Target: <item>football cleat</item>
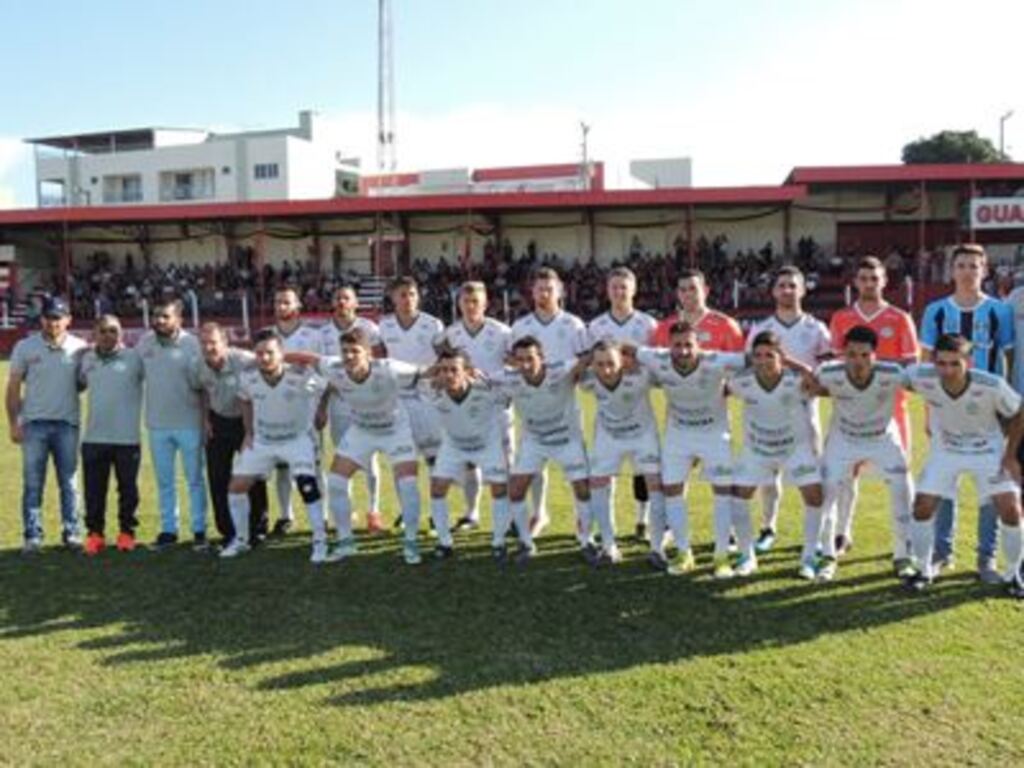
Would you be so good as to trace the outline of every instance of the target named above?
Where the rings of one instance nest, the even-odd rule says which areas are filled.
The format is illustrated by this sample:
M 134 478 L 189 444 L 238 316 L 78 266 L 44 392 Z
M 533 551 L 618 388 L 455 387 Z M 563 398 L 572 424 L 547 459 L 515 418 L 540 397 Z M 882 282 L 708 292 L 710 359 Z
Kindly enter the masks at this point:
M 218 554 L 221 559 L 231 559 L 236 558 L 249 552 L 250 548 L 248 543 L 236 537 Z
M 696 567 L 696 562 L 692 550 L 687 549 L 676 553 L 676 554 L 668 564 L 667 573 L 672 576 L 681 576 L 692 572 Z
M 89 533 L 85 539 L 84 548 L 84 553 L 88 556 L 95 556 L 101 553 L 106 548 L 106 543 L 102 534 L 98 533 Z
M 755 551 L 760 554 L 766 553 L 772 549 L 776 540 L 776 534 L 774 530 L 770 528 L 765 528 L 760 531 L 759 536 L 755 544 Z

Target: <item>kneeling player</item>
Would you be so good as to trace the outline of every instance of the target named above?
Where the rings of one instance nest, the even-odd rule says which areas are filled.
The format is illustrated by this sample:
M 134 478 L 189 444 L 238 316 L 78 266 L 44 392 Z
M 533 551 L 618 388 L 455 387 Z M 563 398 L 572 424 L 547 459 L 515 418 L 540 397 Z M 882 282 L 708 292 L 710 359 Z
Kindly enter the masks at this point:
M 286 464 L 306 506 L 313 537 L 311 563 L 323 563 L 327 552 L 326 535 L 311 418 L 326 389 L 326 383 L 317 373 L 308 368 L 286 364 L 281 337 L 270 328 L 255 335 L 256 370 L 243 372 L 238 392 L 245 428 L 243 448 L 236 461 L 229 487 L 229 505 L 236 536 L 221 553 L 222 558 L 234 558 L 249 551 L 250 489 L 257 480 L 266 478 L 278 465 Z
M 600 341 L 592 348 L 591 372 L 583 377 L 580 385 L 593 393 L 597 401 L 593 448 L 590 467 L 591 510 L 600 530 L 602 553 L 594 564 L 614 564 L 622 559 L 615 541 L 614 515 L 612 501 L 613 480 L 626 459 L 631 459 L 635 475 L 644 478 L 651 501 L 651 517 L 660 520 L 664 518 L 664 505 L 660 482 L 660 453 L 657 430 L 649 395 L 653 380 L 649 372 L 641 367 L 624 371 L 621 348 L 616 342 Z
M 734 377 L 730 383 L 731 392 L 743 402 L 744 445 L 736 467 L 735 493 L 744 507 L 743 512 L 749 517 L 749 501 L 758 487 L 771 483 L 777 473 L 782 473 L 786 482 L 797 487 L 805 504 L 804 544 L 798 573 L 801 578 L 812 580 L 817 576 L 816 552 L 822 521 L 823 490 L 820 467 L 805 406 L 809 398 L 800 375 L 783 367 L 783 355 L 779 336 L 771 331 L 762 331 L 754 337 L 752 345 L 752 367 Z
M 823 457 L 826 503 L 821 543 L 823 556 L 817 567 L 817 580 L 829 581 L 835 576 L 837 551 L 835 534 L 837 502 L 845 486 L 855 483 L 859 466 L 868 463 L 881 472 L 889 488 L 892 529 L 894 566 L 899 577 L 908 575 L 910 564 L 909 539 L 910 506 L 913 492 L 907 458 L 901 441 L 898 423 L 893 415 L 895 399 L 902 393 L 905 377 L 903 368 L 895 363 L 878 362 L 876 356 L 878 337 L 874 330 L 865 326 L 854 326 L 843 338 L 843 361 L 822 364 L 816 373 L 812 394 L 831 397 L 833 401 L 832 415 Z
M 1003 378 L 971 368 L 971 344 L 961 336 L 949 334 L 939 337 L 933 352 L 934 364 L 914 366 L 908 372 L 911 386 L 926 400 L 929 408 L 932 437 L 932 450 L 919 478 L 911 528 L 913 552 L 918 571 L 905 581 L 909 589 L 923 591 L 931 582 L 934 572 L 932 560 L 935 532 L 933 518 L 941 499 L 955 499 L 959 477 L 965 474 L 973 476 L 980 501 L 991 500 L 1002 522 L 1002 545 L 1005 562 L 1004 579 L 1012 596 L 1024 597 L 1019 570 L 1022 557 L 1020 486 L 1021 469 L 1017 454 L 1024 428 L 1024 413 L 1021 398 Z

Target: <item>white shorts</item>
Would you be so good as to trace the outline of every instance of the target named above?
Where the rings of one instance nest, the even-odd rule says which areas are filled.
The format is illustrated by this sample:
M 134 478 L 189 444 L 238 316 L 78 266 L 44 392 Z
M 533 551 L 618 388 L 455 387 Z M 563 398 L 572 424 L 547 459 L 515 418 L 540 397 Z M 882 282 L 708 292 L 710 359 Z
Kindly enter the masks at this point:
M 881 474 L 886 483 L 898 479 L 906 479 L 909 474 L 908 462 L 897 431 L 881 435 L 875 439 L 851 439 L 838 432 L 831 432 L 826 441 L 822 463 L 823 479 L 830 484 L 837 484 L 854 476 L 855 468 L 862 463 L 868 463 Z
M 979 498 L 987 499 L 993 496 L 1008 493 L 1019 494 L 1020 488 L 1014 479 L 1002 468 L 1001 455 L 997 454 L 974 455 L 953 453 L 934 446 L 921 472 L 917 485 L 919 493 L 945 498 L 956 499 L 959 478 L 963 473 L 973 476 Z
M 442 429 L 439 415 L 433 406 L 420 398 L 401 398 L 401 404 L 408 415 L 412 436 L 416 450 L 425 457 L 432 458 L 437 455 L 442 440 Z
M 702 466 L 702 478 L 713 485 L 731 485 L 733 481 L 734 458 L 732 451 L 731 437 L 728 432 L 709 432 L 682 428 L 670 420 L 665 433 L 662 451 L 662 482 L 666 485 L 678 485 L 686 482 L 695 463 L 699 460 Z
M 479 468 L 484 482 L 490 484 L 506 484 L 508 480 L 508 465 L 506 453 L 499 439 L 491 440 L 479 450 L 465 450 L 455 446 L 448 438 L 443 439 L 430 475 L 434 478 L 446 479 L 461 483 L 465 473 L 467 465 L 471 464 Z
M 659 440 L 655 429 L 651 429 L 626 436 L 616 436 L 609 433 L 598 424 L 595 428 L 593 448 L 590 455 L 590 473 L 592 477 L 607 477 L 617 475 L 625 459 L 631 460 L 635 474 L 648 475 L 660 475 L 661 469 Z
M 809 444 L 796 445 L 790 453 L 776 456 L 766 456 L 744 447 L 736 462 L 734 472 L 736 485 L 746 487 L 755 487 L 773 484 L 777 474 L 782 473 L 787 484 L 799 487 L 822 483 L 820 460 Z
M 393 465 L 417 460 L 417 452 L 407 420 L 403 420 L 397 423 L 394 430 L 386 432 L 369 431 L 356 424 L 352 424 L 343 434 L 336 449 L 337 456 L 351 460 L 365 470 L 370 468 L 374 453 L 380 452 L 386 455 Z
M 583 438 L 580 433 L 570 433 L 569 439 L 555 443 L 542 443 L 524 430 L 517 445 L 512 473 L 516 475 L 535 475 L 542 471 L 549 460 L 560 465 L 567 479 L 572 482 L 588 479 L 590 474 L 586 450 Z
M 243 449 L 235 458 L 232 471 L 234 476 L 257 477 L 267 478 L 278 466 L 286 466 L 293 477 L 304 475 L 316 475 L 318 465 L 316 448 L 314 440 L 310 435 L 302 435 L 291 440 L 278 443 L 255 442 L 252 447 Z

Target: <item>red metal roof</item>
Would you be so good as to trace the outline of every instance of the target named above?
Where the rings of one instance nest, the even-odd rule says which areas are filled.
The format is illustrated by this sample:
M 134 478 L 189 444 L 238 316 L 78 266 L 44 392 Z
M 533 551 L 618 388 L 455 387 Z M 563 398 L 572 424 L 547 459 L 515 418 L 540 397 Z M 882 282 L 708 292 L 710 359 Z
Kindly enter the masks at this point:
M 1014 180 L 1024 180 L 1024 163 L 995 163 L 991 164 L 910 164 L 863 166 L 839 166 L 797 167 L 792 170 L 786 180 L 785 184 L 813 184 L 904 183 L 927 181 Z

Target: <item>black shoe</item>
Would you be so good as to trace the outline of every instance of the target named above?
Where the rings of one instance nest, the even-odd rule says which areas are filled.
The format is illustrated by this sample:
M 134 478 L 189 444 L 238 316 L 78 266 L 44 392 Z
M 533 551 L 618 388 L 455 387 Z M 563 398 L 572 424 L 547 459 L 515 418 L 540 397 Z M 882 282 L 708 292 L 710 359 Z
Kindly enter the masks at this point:
M 398 515 L 394 520 L 392 527 L 397 530 L 401 530 L 404 525 L 402 516 Z
M 536 554 L 536 546 L 530 546 L 521 543 L 517 549 L 514 559 L 515 564 L 520 567 L 526 567 Z
M 635 528 L 635 532 L 634 537 L 637 542 L 642 543 L 648 542 L 647 524 L 643 522 L 637 522 Z
M 269 538 L 284 538 L 292 528 L 292 521 L 285 519 L 278 519 L 275 523 L 268 537 Z
M 204 532 L 198 532 L 194 534 L 192 550 L 195 552 L 209 552 L 211 548 L 210 544 Z
M 479 528 L 479 521 L 469 516 L 464 515 L 456 522 L 453 528 L 453 532 L 458 532 L 475 530 Z
M 853 547 L 853 541 L 842 533 L 834 537 L 834 544 L 836 556 L 841 556 L 850 552 Z
M 504 566 L 507 562 L 508 558 L 508 550 L 506 546 L 501 546 L 493 547 L 492 545 L 491 552 L 492 559 L 500 566 Z
M 178 535 L 175 533 L 161 532 L 157 537 L 153 543 L 153 548 L 157 550 L 163 550 L 168 548 L 177 544 L 178 540 Z
M 667 572 L 668 568 L 668 562 L 665 557 L 658 553 L 651 551 L 647 557 L 647 562 L 652 569 L 659 572 Z
M 600 557 L 600 549 L 592 542 L 588 542 L 581 547 L 581 553 L 586 563 L 591 566 L 596 568 Z
M 1020 569 L 1008 583 L 1006 587 L 1008 596 L 1014 599 L 1020 600 L 1024 599 L 1024 579 Z
M 448 560 L 454 558 L 454 551 L 453 547 L 439 544 L 434 547 L 434 558 L 437 560 Z
M 918 594 L 922 593 L 928 589 L 933 581 L 920 572 L 918 572 L 913 575 L 903 580 L 904 587 L 909 591 Z

